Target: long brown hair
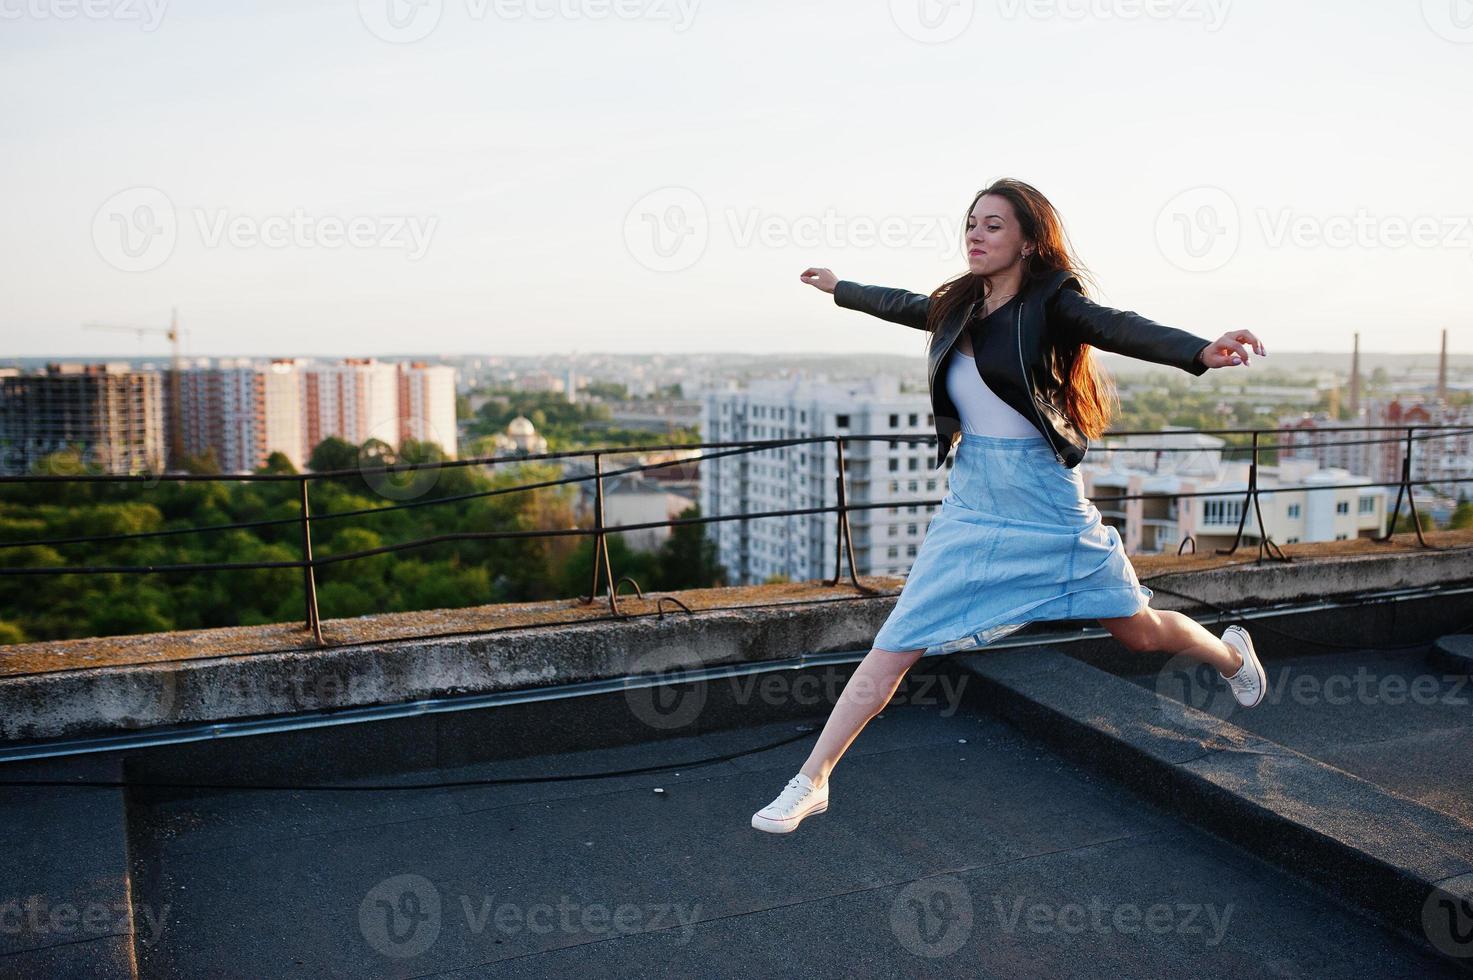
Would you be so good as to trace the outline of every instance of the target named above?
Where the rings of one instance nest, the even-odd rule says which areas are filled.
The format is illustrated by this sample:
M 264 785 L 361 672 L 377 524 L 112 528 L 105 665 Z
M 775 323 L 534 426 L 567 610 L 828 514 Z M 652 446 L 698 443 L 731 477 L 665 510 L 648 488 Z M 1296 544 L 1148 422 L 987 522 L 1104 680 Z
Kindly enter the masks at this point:
M 997 195 L 1010 201 L 1024 237 L 1036 247 L 1023 261 L 1022 293 L 1034 280 L 1063 269 L 1076 277 L 1082 286 L 1091 281 L 1089 273 L 1075 255 L 1056 210 L 1043 194 L 1027 183 L 1003 177 L 977 193 L 969 205 L 962 224 L 963 255 L 966 255 L 966 224 L 979 199 L 987 195 Z M 1088 438 L 1097 440 L 1110 424 L 1113 406 L 1119 404 L 1113 382 L 1095 362 L 1090 345 L 1050 343 L 1051 369 L 1064 385 L 1065 411 L 1080 432 Z M 926 327 L 931 344 L 939 335 L 937 330 L 951 312 L 992 295 L 984 278 L 967 271 L 939 286 L 931 295 Z

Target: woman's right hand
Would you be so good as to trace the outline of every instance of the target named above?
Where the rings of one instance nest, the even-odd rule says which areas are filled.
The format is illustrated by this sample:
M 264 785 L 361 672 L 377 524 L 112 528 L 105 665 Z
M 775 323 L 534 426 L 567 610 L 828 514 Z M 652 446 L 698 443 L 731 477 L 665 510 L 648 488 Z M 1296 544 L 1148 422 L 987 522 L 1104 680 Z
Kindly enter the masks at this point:
M 809 284 L 822 291 L 830 294 L 834 293 L 838 279 L 832 271 L 826 268 L 810 267 L 803 272 L 800 277 L 802 281 Z

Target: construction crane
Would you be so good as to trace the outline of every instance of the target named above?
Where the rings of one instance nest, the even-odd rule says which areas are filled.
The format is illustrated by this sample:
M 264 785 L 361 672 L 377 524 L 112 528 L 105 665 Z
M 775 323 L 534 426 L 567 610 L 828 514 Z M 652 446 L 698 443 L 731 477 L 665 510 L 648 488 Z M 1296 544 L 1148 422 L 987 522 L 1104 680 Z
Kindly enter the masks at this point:
M 96 329 L 135 332 L 141 340 L 144 334 L 164 334 L 171 344 L 170 399 L 170 448 L 173 465 L 178 465 L 184 454 L 181 409 L 181 372 L 180 331 L 177 307 L 171 310 L 171 322 L 169 327 L 134 326 L 89 322 L 82 325 L 84 329 Z

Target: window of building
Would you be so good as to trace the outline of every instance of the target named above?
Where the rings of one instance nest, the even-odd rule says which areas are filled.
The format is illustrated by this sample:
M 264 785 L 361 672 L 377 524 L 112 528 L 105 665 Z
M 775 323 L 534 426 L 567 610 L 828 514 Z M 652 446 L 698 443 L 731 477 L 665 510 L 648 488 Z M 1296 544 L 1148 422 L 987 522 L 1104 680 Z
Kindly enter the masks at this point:
M 915 557 L 917 553 L 917 545 L 909 545 L 907 549 L 907 555 L 910 557 Z
M 1375 509 L 1375 498 L 1370 496 L 1363 496 L 1359 498 L 1359 513 L 1364 514 L 1373 513 Z
M 890 546 L 887 550 L 887 557 L 892 558 L 898 558 L 898 546 Z
M 899 426 L 899 414 L 891 414 L 889 417 L 889 427 L 893 429 Z
M 1300 517 L 1300 504 L 1296 503 L 1290 503 L 1287 508 L 1287 517 L 1292 519 Z
M 913 471 L 918 470 L 918 459 L 912 456 L 908 461 L 908 470 Z
M 897 472 L 899 468 L 899 460 L 895 458 L 890 458 L 888 461 L 888 470 L 891 472 Z
M 908 424 L 913 427 L 917 425 L 918 419 L 918 414 L 913 413 L 908 416 Z
M 918 524 L 912 523 L 907 525 L 907 536 L 914 536 L 917 534 Z
M 1204 523 L 1225 523 L 1238 521 L 1240 517 L 1242 504 L 1241 500 L 1235 499 L 1231 500 L 1205 500 L 1203 507 Z
M 1349 502 L 1342 500 L 1336 502 L 1336 514 L 1349 514 Z
M 847 414 L 838 414 L 835 418 L 835 426 L 838 428 L 847 428 L 850 424 L 850 416 Z

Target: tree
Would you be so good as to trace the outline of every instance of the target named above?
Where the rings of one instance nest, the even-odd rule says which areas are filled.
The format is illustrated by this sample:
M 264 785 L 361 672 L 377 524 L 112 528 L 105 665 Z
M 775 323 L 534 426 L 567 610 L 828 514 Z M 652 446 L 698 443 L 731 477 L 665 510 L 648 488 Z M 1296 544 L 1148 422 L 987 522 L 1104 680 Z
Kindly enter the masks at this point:
M 657 556 L 657 587 L 666 590 L 702 588 L 726 584 L 726 572 L 719 562 L 717 543 L 708 536 L 705 524 L 685 524 L 673 526 L 670 537 L 662 544 Z M 692 505 L 680 513 L 678 519 L 689 520 L 701 517 L 699 505 Z
M 358 451 L 354 445 L 337 436 L 329 436 L 318 443 L 309 456 L 307 467 L 311 472 L 322 472 L 341 469 L 356 468 Z
M 206 448 L 204 452 L 199 454 L 184 454 L 180 461 L 180 467 L 185 473 L 204 475 L 220 475 L 222 470 L 217 458 L 214 447 L 210 446 Z
M 272 451 L 262 465 L 254 471 L 259 474 L 294 474 L 298 472 L 288 457 L 280 451 Z

